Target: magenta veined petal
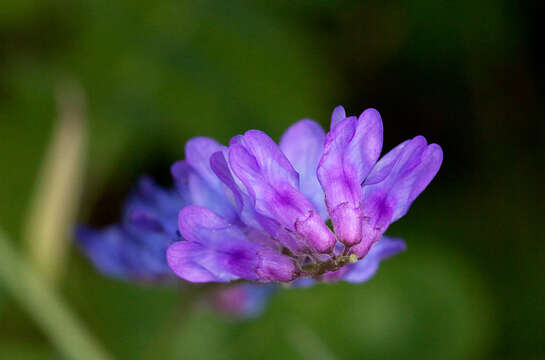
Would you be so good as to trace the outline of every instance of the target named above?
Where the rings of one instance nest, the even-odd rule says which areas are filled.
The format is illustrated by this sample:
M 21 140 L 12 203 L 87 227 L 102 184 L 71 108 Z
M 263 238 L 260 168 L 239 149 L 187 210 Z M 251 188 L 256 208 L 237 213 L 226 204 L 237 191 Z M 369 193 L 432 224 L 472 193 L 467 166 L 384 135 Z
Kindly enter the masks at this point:
M 362 196 L 361 184 L 368 175 L 380 155 L 382 144 L 382 121 L 378 112 L 373 109 L 368 109 L 361 114 L 359 118 L 350 117 L 339 120 L 345 111 L 337 108 L 332 117 L 336 123 L 326 137 L 324 153 L 318 166 L 317 175 L 325 193 L 327 206 L 337 238 L 347 246 L 352 246 L 360 242 L 362 237 L 361 223 L 363 218 L 361 206 Z

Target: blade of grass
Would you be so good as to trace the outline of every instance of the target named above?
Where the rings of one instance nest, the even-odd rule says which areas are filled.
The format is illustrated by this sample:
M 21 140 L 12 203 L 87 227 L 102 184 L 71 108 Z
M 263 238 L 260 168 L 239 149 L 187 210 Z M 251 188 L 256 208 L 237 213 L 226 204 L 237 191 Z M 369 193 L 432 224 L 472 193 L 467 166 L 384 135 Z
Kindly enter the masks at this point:
M 84 92 L 75 82 L 65 82 L 58 87 L 57 96 L 58 121 L 39 176 L 35 194 L 31 201 L 30 208 L 24 230 L 24 239 L 27 245 L 30 258 L 45 278 L 53 283 L 59 278 L 64 267 L 68 244 L 68 232 L 73 223 L 80 195 L 81 179 L 86 141 L 84 106 Z
M 88 360 L 107 360 L 111 358 L 100 346 L 63 300 L 32 264 L 27 264 L 11 245 L 8 239 L 0 228 L 0 279 L 8 292 L 15 298 L 37 323 L 55 346 L 67 359 Z

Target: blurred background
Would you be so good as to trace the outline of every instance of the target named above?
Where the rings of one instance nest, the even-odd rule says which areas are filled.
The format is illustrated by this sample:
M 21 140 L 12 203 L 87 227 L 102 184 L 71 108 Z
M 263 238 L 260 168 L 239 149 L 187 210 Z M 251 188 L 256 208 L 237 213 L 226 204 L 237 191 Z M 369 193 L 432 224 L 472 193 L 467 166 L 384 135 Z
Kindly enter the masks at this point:
M 545 359 L 544 146 L 544 105 L 543 46 L 539 44 L 539 11 L 531 2 L 501 1 L 284 1 L 213 1 L 7 0 L 0 7 L 0 224 L 16 254 L 4 249 L 0 295 L 0 359 L 66 359 L 38 314 L 46 302 L 28 305 L 24 281 L 14 269 L 36 261 L 46 262 L 42 278 L 53 286 L 42 291 L 59 299 L 114 359 L 278 359 Z M 382 113 L 385 131 L 385 150 L 418 133 L 443 146 L 445 157 L 442 170 L 404 218 L 390 227 L 388 234 L 405 238 L 409 251 L 385 262 L 373 280 L 359 286 L 343 283 L 280 291 L 261 318 L 239 322 L 199 308 L 164 330 L 186 294 L 185 290 L 128 284 L 99 275 L 72 244 L 70 226 L 75 221 L 102 226 L 118 221 L 123 200 L 141 173 L 149 174 L 163 185 L 170 185 L 169 165 L 183 156 L 183 144 L 194 135 L 207 135 L 226 143 L 231 136 L 251 128 L 262 129 L 278 140 L 285 128 L 298 119 L 309 116 L 327 127 L 332 109 L 342 103 L 352 115 L 372 106 Z

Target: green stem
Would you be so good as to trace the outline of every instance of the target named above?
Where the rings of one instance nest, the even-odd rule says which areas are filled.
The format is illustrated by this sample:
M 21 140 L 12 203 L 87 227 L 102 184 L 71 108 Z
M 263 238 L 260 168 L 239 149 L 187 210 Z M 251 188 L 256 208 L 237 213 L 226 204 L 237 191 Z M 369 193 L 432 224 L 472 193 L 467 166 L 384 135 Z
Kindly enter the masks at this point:
M 4 233 L 0 229 L 0 280 L 4 283 L 6 288 L 39 325 L 50 340 L 67 359 L 90 360 L 105 360 L 112 359 L 95 340 L 59 295 L 49 286 L 47 281 L 34 269 L 32 265 L 25 262 L 11 245 Z

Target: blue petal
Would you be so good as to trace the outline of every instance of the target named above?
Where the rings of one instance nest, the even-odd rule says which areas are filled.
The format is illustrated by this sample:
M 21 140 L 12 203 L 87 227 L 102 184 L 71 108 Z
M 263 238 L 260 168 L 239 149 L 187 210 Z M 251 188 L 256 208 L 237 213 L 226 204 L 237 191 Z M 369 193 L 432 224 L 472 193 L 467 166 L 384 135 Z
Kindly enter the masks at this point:
M 125 204 L 123 221 L 128 222 L 132 221 L 133 213 L 138 212 L 144 212 L 150 214 L 159 222 L 166 232 L 175 235 L 177 228 L 177 215 L 180 209 L 186 204 L 178 193 L 173 190 L 167 190 L 160 187 L 150 177 L 141 177 L 135 189 L 128 198 Z
M 85 253 L 91 260 L 94 266 L 105 275 L 128 280 L 154 280 L 168 278 L 172 274 L 166 263 L 165 255 L 167 247 L 174 241 L 163 233 L 141 231 L 129 226 L 122 227 L 118 226 L 112 226 L 101 230 L 95 230 L 84 227 L 79 227 L 76 232 L 76 236 L 78 243 Z

